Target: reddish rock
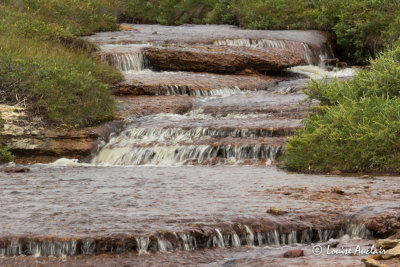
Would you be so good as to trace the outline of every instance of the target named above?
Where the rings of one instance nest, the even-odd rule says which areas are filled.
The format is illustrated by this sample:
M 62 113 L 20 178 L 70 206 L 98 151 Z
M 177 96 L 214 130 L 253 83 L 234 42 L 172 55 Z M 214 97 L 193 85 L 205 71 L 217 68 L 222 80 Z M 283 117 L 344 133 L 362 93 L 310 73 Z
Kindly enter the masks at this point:
M 273 208 L 268 209 L 267 212 L 268 213 L 274 215 L 283 215 L 287 213 L 288 212 L 275 208 L 271 207 Z
M 25 167 L 7 167 L 9 168 L 4 168 L 4 172 L 9 173 L 25 173 L 30 172 L 30 169 Z
M 299 249 L 294 249 L 296 250 L 290 250 L 284 253 L 283 256 L 283 257 L 287 258 L 291 258 L 300 257 L 304 256 L 304 251 Z
M 150 62 L 153 68 L 163 70 L 211 72 L 222 73 L 231 73 L 246 69 L 251 69 L 264 72 L 273 71 L 278 71 L 288 67 L 299 65 L 306 62 L 303 55 L 303 49 L 293 49 L 289 48 L 285 49 L 261 48 L 263 49 L 243 47 L 225 47 L 203 46 L 188 47 L 182 46 L 169 46 L 165 47 L 151 47 L 143 49 L 146 57 Z
M 331 172 L 331 174 L 336 175 L 340 175 L 342 172 L 339 170 L 335 170 Z
M 282 80 L 282 78 L 261 75 L 257 74 L 243 75 L 226 75 L 206 73 L 182 72 L 170 72 L 166 73 L 154 72 L 125 75 L 125 80 L 115 86 L 115 93 L 118 95 L 165 95 L 176 94 L 200 96 L 201 95 L 208 95 L 212 90 L 233 89 L 238 88 L 242 90 L 266 90 Z
M 344 191 L 339 188 L 335 187 L 332 189 L 332 193 L 334 193 L 342 195 L 344 194 Z
M 329 66 L 338 67 L 347 67 L 347 63 L 345 62 L 340 61 L 338 58 L 331 58 L 333 59 L 328 59 L 324 60 L 324 63 Z

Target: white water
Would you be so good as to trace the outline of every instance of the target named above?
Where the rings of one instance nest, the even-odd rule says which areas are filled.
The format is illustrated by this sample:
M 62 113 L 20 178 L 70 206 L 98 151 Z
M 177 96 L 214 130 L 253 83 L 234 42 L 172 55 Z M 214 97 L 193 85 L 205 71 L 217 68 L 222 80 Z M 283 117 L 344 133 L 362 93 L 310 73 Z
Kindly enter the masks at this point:
M 246 92 L 247 91 L 243 91 L 238 87 L 231 88 L 215 89 L 211 89 L 207 90 L 203 89 L 194 90 L 186 86 L 176 85 L 172 86 L 166 86 L 166 92 L 162 91 L 159 92 L 155 95 L 179 95 L 200 96 L 221 96 L 223 97 Z
M 313 79 L 334 78 L 341 78 L 352 77 L 356 74 L 356 70 L 352 68 L 336 69 L 332 71 L 328 71 L 324 68 L 319 66 L 311 65 L 302 65 L 304 66 L 299 66 L 293 67 L 288 69 L 290 72 L 302 74 L 307 76 Z
M 111 57 L 112 65 L 116 66 L 120 71 L 127 72 L 136 72 L 141 71 L 147 68 L 148 66 L 148 62 L 143 53 L 139 52 L 135 53 L 129 54 L 115 54 L 111 55 Z
M 286 48 L 287 46 L 287 42 L 289 41 L 281 40 L 275 40 L 261 39 L 257 40 L 243 39 L 227 39 L 225 40 L 218 40 L 214 42 L 215 47 L 216 46 L 231 46 L 242 47 L 240 46 L 249 47 L 270 48 Z
M 135 238 L 136 242 L 137 240 L 138 247 L 138 251 L 139 255 L 148 253 L 148 248 L 150 243 L 150 239 L 147 237 L 141 237 L 139 238 Z
M 274 161 L 281 149 L 281 146 L 273 146 L 259 144 L 255 145 L 175 145 L 165 146 L 137 147 L 114 147 L 110 146 L 103 148 L 93 160 L 92 164 L 108 164 L 120 166 L 129 165 L 141 165 L 145 164 L 152 165 L 160 165 L 164 166 L 188 164 L 194 163 L 203 164 L 207 164 L 216 159 L 221 162 L 230 162 L 234 163 L 249 159 L 256 160 L 269 159 Z

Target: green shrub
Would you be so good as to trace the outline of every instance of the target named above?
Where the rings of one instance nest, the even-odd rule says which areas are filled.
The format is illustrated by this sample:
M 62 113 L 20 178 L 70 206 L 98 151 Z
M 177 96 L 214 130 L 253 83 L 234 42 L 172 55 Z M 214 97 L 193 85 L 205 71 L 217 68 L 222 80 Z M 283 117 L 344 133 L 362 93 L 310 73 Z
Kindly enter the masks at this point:
M 10 151 L 10 147 L 6 146 L 4 146 L 1 144 L 2 140 L 1 131 L 2 133 L 3 121 L 1 116 L 1 112 L 0 114 L 0 163 L 5 162 L 9 162 L 13 160 L 14 158 L 11 152 Z
M 299 131 L 289 141 L 283 159 L 286 166 L 292 170 L 328 171 L 337 169 L 345 171 L 387 171 L 400 172 L 400 51 L 399 47 L 381 54 L 376 60 L 371 62 L 371 68 L 360 72 L 352 81 L 336 81 L 330 84 L 314 83 L 307 92 L 311 99 L 318 99 L 324 107 L 321 112 L 315 113 L 304 121 L 305 128 Z
M 31 110 L 38 114 L 44 115 L 58 124 L 65 124 L 73 126 L 83 126 L 92 124 L 109 118 L 113 115 L 114 103 L 107 84 L 118 80 L 121 76 L 114 69 L 92 58 L 86 52 L 71 51 L 56 43 L 42 41 L 31 39 L 25 39 L 9 36 L 0 38 L 0 81 L 1 79 L 0 90 L 7 93 L 9 102 L 17 102 L 25 98 Z
M 3 160 L 3 162 L 9 162 L 13 161 L 14 157 L 12 153 L 10 151 L 10 147 L 6 146 L 4 146 L 0 145 L 0 164 Z
M 0 89 L 8 102 L 14 103 L 24 100 L 30 110 L 58 124 L 64 124 L 75 127 L 90 125 L 112 117 L 114 109 L 114 103 L 107 85 L 118 80 L 122 77 L 117 70 L 98 60 L 92 58 L 88 52 L 95 49 L 94 45 L 77 37 L 77 35 L 99 30 L 111 30 L 116 29 L 116 15 L 119 1 L 93 0 L 53 1 L 36 0 L 22 1 L 5 1 L 0 7 Z

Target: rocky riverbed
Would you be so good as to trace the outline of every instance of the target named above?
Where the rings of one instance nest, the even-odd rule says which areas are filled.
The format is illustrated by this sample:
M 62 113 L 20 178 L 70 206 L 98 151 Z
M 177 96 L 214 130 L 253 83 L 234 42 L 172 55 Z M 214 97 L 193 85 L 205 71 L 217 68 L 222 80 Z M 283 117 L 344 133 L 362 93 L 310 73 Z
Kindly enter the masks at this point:
M 87 37 L 101 48 L 94 56 L 110 63 L 123 72 L 124 80 L 111 86 L 117 103 L 118 119 L 96 127 L 78 130 L 49 126 L 38 118 L 29 117 L 22 106 L 0 106 L 4 123 L 3 135 L 15 154 L 17 163 L 40 163 L 16 167 L 29 168 L 30 172 L 13 173 L 11 169 L 0 173 L 0 213 L 3 226 L 0 230 L 0 266 L 80 266 L 85 265 L 108 266 L 181 266 L 364 266 L 363 259 L 371 255 L 353 253 L 328 255 L 328 247 L 342 249 L 369 248 L 382 238 L 398 238 L 400 178 L 387 176 L 377 177 L 360 174 L 353 176 L 291 174 L 273 167 L 284 150 L 286 141 L 301 126 L 310 106 L 302 101 L 307 97 L 303 92 L 311 77 L 328 83 L 332 77 L 347 79 L 354 75 L 354 69 L 325 68 L 325 62 L 340 62 L 334 59 L 332 38 L 327 33 L 315 31 L 252 31 L 224 25 L 184 25 L 177 27 L 154 25 L 123 25 L 123 31 L 100 33 Z M 397 254 L 392 257 L 376 256 L 365 261 L 367 266 L 398 265 Z M 316 256 L 312 250 L 319 246 L 324 252 Z M 385 242 L 385 249 L 397 251 L 397 242 L 390 249 Z

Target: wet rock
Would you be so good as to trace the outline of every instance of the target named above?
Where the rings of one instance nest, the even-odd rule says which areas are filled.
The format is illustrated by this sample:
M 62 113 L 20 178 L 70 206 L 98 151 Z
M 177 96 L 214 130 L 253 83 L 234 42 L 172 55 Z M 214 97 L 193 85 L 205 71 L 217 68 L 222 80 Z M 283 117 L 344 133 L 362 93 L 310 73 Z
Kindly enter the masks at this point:
M 4 168 L 3 171 L 7 173 L 25 173 L 30 172 L 30 169 L 25 167 L 7 167 L 9 168 Z
M 119 30 L 122 31 L 138 31 L 138 30 L 129 25 L 120 25 Z
M 297 250 L 290 250 L 284 253 L 283 256 L 283 257 L 287 258 L 291 258 L 300 257 L 304 256 L 304 251 L 299 249 L 295 249 Z
M 166 47 L 152 47 L 144 48 L 144 54 L 149 61 L 153 68 L 160 70 L 187 71 L 226 73 L 231 73 L 246 69 L 252 69 L 263 72 L 274 71 L 278 71 L 288 67 L 299 65 L 305 62 L 301 49 L 279 49 L 265 48 L 261 49 L 242 47 L 225 47 L 203 46 L 188 47 L 186 46 L 168 46 Z
M 225 75 L 205 73 L 183 72 L 147 72 L 149 73 L 126 74 L 124 81 L 115 86 L 115 94 L 120 95 L 178 95 L 201 96 L 214 96 L 242 90 L 267 90 L 283 78 L 271 77 L 257 74 L 247 75 Z
M 326 65 L 336 67 L 346 67 L 348 63 L 340 61 L 338 58 L 332 58 L 330 59 L 325 59 L 324 62 Z
M 335 187 L 333 188 L 332 189 L 332 193 L 335 193 L 340 195 L 344 195 L 344 191 L 339 188 Z
M 26 109 L 21 107 L 6 105 L 0 105 L 0 111 L 4 122 L 2 136 L 4 139 L 4 143 L 12 148 L 12 153 L 16 156 L 14 161 L 18 163 L 45 163 L 52 162 L 59 158 L 64 157 L 83 159 L 91 155 L 92 151 L 96 150 L 97 146 L 100 142 L 99 138 L 107 139 L 110 132 L 116 129 L 118 123 L 114 123 L 104 124 L 97 127 L 89 128 L 80 130 L 56 127 L 47 125 L 38 118 L 30 116 Z
M 376 246 L 377 248 L 390 249 L 396 247 L 398 245 L 400 245 L 400 239 L 381 239 L 377 241 Z
M 387 259 L 396 258 L 400 258 L 400 245 L 397 245 L 397 246 L 393 248 L 386 251 L 386 253 L 381 255 L 381 258 L 386 260 Z
M 283 215 L 289 212 L 285 211 L 272 207 L 270 208 L 266 211 L 266 212 L 273 215 Z
M 380 259 L 380 256 L 382 255 L 376 255 L 366 258 L 362 259 L 362 263 L 363 261 L 365 265 L 367 267 L 384 267 L 387 265 L 381 264 L 376 260 Z

